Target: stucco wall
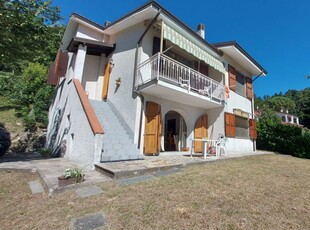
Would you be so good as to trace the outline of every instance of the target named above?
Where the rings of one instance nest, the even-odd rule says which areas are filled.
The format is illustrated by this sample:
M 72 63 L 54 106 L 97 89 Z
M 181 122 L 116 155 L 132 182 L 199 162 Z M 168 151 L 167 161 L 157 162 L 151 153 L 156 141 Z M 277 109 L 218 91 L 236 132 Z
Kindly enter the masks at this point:
M 61 145 L 63 146 L 63 151 L 62 153 L 63 157 L 78 163 L 86 168 L 93 168 L 94 162 L 99 162 L 100 158 L 100 148 L 102 145 L 102 135 L 95 136 L 92 131 L 72 80 L 70 80 L 67 77 L 57 90 L 56 96 L 49 113 L 48 142 L 49 148 L 55 148 Z M 54 122 L 54 118 L 59 111 L 60 117 L 58 124 Z M 51 137 L 54 132 L 56 135 L 56 141 L 52 144 Z
M 226 101 L 227 103 L 225 107 L 225 112 L 233 113 L 233 109 L 240 109 L 250 114 L 252 114 L 252 109 L 251 100 L 250 100 L 245 96 L 243 96 L 231 90 L 230 91 L 229 97 Z M 228 153 L 232 154 L 238 152 L 246 152 L 253 151 L 253 142 L 249 137 L 247 138 L 229 138 L 227 139 L 226 148 L 228 152 Z M 225 62 L 226 70 L 225 79 L 225 83 L 228 87 L 229 81 L 228 68 L 228 64 L 232 65 L 237 71 L 246 76 L 251 77 L 251 74 L 238 64 L 232 59 L 229 56 L 225 55 L 223 57 L 223 61 Z
M 83 25 L 79 24 L 79 25 L 77 29 L 76 36 L 79 37 L 88 39 L 93 40 L 103 41 L 104 35 L 100 33 L 93 30 Z
M 102 72 L 100 68 L 101 61 L 101 57 L 99 56 L 90 55 L 86 55 L 85 64 L 83 72 L 82 83 L 81 83 L 83 87 L 87 93 L 89 97 L 89 99 L 96 99 L 97 90 L 97 86 L 99 75 L 99 71 Z
M 145 111 L 145 106 L 147 101 L 152 101 L 157 103 L 161 105 L 162 125 L 164 131 L 165 124 L 165 115 L 170 111 L 174 111 L 180 114 L 183 118 L 186 124 L 187 128 L 187 146 L 191 145 L 190 139 L 194 139 L 194 129 L 197 119 L 206 113 L 208 116 L 208 132 L 209 138 L 217 139 L 219 133 L 223 134 L 224 130 L 223 108 L 207 109 L 209 110 L 199 108 L 199 107 L 190 106 L 168 100 L 163 99 L 149 95 L 145 95 L 144 100 L 145 98 L 144 111 Z M 145 113 L 143 115 L 142 129 L 142 133 L 144 133 L 145 123 Z M 143 143 L 144 145 L 143 134 L 141 137 L 141 143 L 140 148 L 142 152 L 143 149 Z M 164 145 L 164 133 L 163 131 L 161 143 L 162 143 L 162 149 Z
M 111 37 L 110 39 L 112 43 L 116 43 L 116 49 L 112 56 L 113 61 L 115 64 L 112 70 L 110 78 L 108 98 L 119 112 L 122 116 L 129 127 L 134 133 L 135 129 L 137 103 L 136 100 L 140 100 L 133 93 L 133 82 L 136 46 L 138 40 L 143 33 L 146 28 L 145 28 L 142 23 L 135 26 L 129 28 Z M 121 78 L 121 84 L 118 88 L 114 82 L 117 78 Z

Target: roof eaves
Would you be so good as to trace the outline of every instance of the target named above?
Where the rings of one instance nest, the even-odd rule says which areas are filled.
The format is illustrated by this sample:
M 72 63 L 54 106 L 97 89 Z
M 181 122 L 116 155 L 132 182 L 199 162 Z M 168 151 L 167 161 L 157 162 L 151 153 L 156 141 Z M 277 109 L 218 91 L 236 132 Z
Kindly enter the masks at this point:
M 74 13 L 71 14 L 71 18 L 72 16 L 84 21 L 87 23 L 91 24 L 93 26 L 97 27 L 99 29 L 104 30 L 105 28 L 105 27 L 89 19 L 84 17 L 79 14 L 74 12 Z
M 267 72 L 253 57 L 249 54 L 235 41 L 229 41 L 225 42 L 215 43 L 212 45 L 218 48 L 230 46 L 234 46 L 235 47 L 244 55 L 252 62 L 253 62 L 266 76 Z
M 105 29 L 107 29 L 112 26 L 118 23 L 128 17 L 150 6 L 152 6 L 156 8 L 157 10 L 161 9 L 162 12 L 175 21 L 183 28 L 200 41 L 205 45 L 211 49 L 212 51 L 221 56 L 223 55 L 223 52 L 219 50 L 215 47 L 209 43 L 195 32 L 188 26 L 175 16 L 172 14 L 158 3 L 155 1 L 150 1 L 145 4 L 137 8 L 126 15 L 115 21 L 106 27 Z

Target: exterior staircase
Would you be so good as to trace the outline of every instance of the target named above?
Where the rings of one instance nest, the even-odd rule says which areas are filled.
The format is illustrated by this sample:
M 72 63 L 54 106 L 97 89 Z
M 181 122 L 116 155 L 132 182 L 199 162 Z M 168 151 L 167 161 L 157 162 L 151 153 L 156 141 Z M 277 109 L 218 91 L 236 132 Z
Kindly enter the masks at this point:
M 109 100 L 105 102 L 102 101 L 90 100 L 90 102 L 103 128 L 105 132 L 103 138 L 103 142 L 101 158 L 101 162 L 120 161 L 127 160 L 131 160 L 144 159 L 143 155 L 140 155 L 139 150 L 133 140 L 134 135 L 130 128 L 127 125 L 119 113 L 113 105 Z

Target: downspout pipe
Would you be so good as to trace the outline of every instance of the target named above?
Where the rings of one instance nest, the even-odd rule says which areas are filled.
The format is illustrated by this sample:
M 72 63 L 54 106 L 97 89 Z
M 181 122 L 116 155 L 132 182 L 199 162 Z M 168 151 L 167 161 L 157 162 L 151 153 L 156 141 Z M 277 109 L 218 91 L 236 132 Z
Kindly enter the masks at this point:
M 146 34 L 150 29 L 157 19 L 161 12 L 161 9 L 159 9 L 157 14 L 153 19 L 141 36 L 137 42 L 135 54 L 134 71 L 134 77 L 133 82 L 134 80 L 133 84 L 134 82 L 133 86 L 135 87 L 136 79 L 136 71 L 138 63 L 139 53 L 139 48 L 141 45 L 143 39 Z M 135 90 L 133 91 L 136 91 L 134 92 L 140 94 Z
M 139 56 L 139 49 L 143 40 L 144 37 L 156 21 L 158 17 L 161 13 L 161 9 L 159 9 L 158 12 L 146 29 L 141 36 L 137 42 L 135 54 L 134 68 L 133 81 L 133 98 L 134 98 L 139 95 L 141 102 L 140 120 L 139 124 L 138 149 L 140 148 L 141 140 L 142 125 L 143 107 L 144 103 L 144 99 L 143 95 L 138 92 L 135 88 L 136 84 L 136 78 L 137 74 L 136 74 Z
M 252 118 L 252 119 L 256 118 L 254 116 L 254 94 L 253 97 L 251 101 Z M 254 138 L 253 143 L 253 151 L 256 151 L 256 141 Z M 255 80 L 252 80 L 252 83 L 265 72 L 261 71 L 262 72 L 253 79 Z

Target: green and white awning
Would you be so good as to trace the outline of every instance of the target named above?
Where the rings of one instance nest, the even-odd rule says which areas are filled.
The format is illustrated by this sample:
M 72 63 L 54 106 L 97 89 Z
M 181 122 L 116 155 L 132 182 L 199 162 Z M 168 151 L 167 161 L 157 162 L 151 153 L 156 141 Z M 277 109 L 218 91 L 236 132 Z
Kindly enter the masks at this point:
M 162 21 L 163 37 L 166 39 L 177 45 L 181 48 L 192 54 L 199 59 L 204 61 L 206 63 L 211 66 L 215 69 L 225 74 L 225 69 L 223 63 L 218 60 L 212 56 L 207 52 L 201 48 L 196 45 L 192 42 L 170 27 L 163 22 Z

